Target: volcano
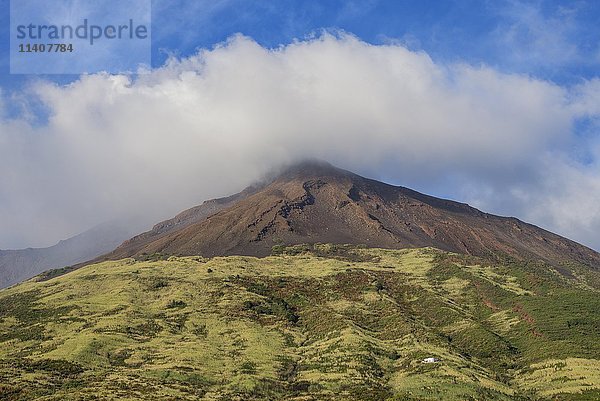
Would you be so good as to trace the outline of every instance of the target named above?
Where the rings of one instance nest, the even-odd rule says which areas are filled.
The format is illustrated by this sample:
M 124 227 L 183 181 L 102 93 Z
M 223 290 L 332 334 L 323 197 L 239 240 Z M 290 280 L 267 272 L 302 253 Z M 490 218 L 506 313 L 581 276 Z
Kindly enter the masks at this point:
M 524 260 L 531 259 L 557 263 L 578 262 L 594 268 L 600 267 L 600 254 L 578 243 L 512 217 L 501 217 L 483 212 L 463 203 L 432 197 L 401 186 L 395 186 L 363 177 L 323 162 L 310 161 L 298 164 L 288 168 L 268 182 L 250 187 L 230 197 L 212 200 L 181 213 L 174 218 L 155 225 L 152 230 L 130 239 L 101 259 L 118 259 L 159 253 L 169 255 L 201 255 L 207 257 L 237 255 L 268 256 L 275 245 L 287 245 L 325 243 L 349 244 L 392 249 L 432 247 L 447 251 L 477 256 L 504 255 Z
M 212 200 L 184 212 L 127 241 L 111 253 L 92 262 L 48 272 L 0 292 L 0 399 L 82 399 L 93 393 L 98 399 L 356 400 L 539 401 L 600 400 L 600 297 L 599 254 L 588 248 L 517 219 L 491 215 L 461 203 L 436 198 L 365 178 L 326 164 L 310 162 L 293 166 L 263 183 L 226 198 Z

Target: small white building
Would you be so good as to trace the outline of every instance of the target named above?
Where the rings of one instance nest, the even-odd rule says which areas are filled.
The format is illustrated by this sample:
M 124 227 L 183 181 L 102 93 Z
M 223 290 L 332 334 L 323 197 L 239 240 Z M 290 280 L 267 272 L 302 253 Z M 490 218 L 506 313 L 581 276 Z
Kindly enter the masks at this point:
M 423 358 L 422 363 L 434 363 L 439 362 L 439 359 L 433 357 L 429 357 L 424 359 Z

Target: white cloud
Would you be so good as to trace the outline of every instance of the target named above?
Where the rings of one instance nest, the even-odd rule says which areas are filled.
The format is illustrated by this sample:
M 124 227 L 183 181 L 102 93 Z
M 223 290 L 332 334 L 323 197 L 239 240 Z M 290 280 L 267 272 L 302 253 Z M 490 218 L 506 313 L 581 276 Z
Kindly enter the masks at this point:
M 574 38 L 578 35 L 577 15 L 581 12 L 582 4 L 574 3 L 568 7 L 562 6 L 552 7 L 548 10 L 544 11 L 539 3 L 516 1 L 495 3 L 498 13 L 503 19 L 494 32 L 494 44 L 504 49 L 505 62 L 533 67 L 549 68 L 581 62 L 588 62 L 581 53 Z
M 567 155 L 575 140 L 572 127 L 577 117 L 598 115 L 598 101 L 587 85 L 597 85 L 594 80 L 572 90 L 526 76 L 503 74 L 488 67 L 437 64 L 424 52 L 413 52 L 399 45 L 374 46 L 347 35 L 334 36 L 326 34 L 312 40 L 301 41 L 276 49 L 266 49 L 241 35 L 214 49 L 183 60 L 171 59 L 164 67 L 134 80 L 124 76 L 98 75 L 84 76 L 67 87 L 39 82 L 33 90 L 51 112 L 47 125 L 32 128 L 27 121 L 3 121 L 0 129 L 0 247 L 45 245 L 115 216 L 136 213 L 165 217 L 208 198 L 233 193 L 279 164 L 307 157 L 318 157 L 347 168 L 439 194 L 443 193 L 476 202 L 491 211 L 514 213 L 600 249 L 600 211 L 583 200 L 600 198 L 598 165 L 578 166 Z

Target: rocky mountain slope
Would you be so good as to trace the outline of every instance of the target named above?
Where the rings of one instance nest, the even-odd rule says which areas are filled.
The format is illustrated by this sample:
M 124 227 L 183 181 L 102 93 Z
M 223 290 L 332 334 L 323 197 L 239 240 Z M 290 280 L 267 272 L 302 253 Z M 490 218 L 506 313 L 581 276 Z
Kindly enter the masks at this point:
M 449 251 L 478 256 L 502 254 L 524 259 L 539 259 L 555 263 L 582 263 L 594 268 L 600 268 L 600 254 L 586 247 L 547 231 L 514 218 L 501 217 L 482 212 L 465 204 L 428 196 L 403 187 L 394 186 L 359 176 L 324 163 L 308 162 L 291 167 L 267 184 L 249 189 L 232 197 L 211 202 L 183 213 L 173 220 L 159 224 L 152 230 L 128 241 L 104 258 L 111 259 L 155 254 L 216 256 L 235 255 L 264 256 L 270 254 L 272 246 L 308 243 L 344 243 L 396 249 L 430 246 Z

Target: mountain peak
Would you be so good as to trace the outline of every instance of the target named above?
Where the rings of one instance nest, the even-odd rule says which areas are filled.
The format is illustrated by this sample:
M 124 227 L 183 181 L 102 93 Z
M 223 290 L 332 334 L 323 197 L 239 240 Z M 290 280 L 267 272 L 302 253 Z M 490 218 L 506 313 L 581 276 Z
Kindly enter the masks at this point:
M 336 167 L 325 161 L 317 159 L 308 159 L 283 167 L 272 181 L 281 180 L 300 179 L 305 178 L 307 179 L 319 177 L 340 178 L 347 178 L 355 175 L 349 171 Z
M 406 188 L 394 186 L 360 176 L 319 160 L 307 160 L 284 168 L 271 180 L 259 186 L 250 187 L 241 193 L 195 207 L 166 222 L 161 223 L 152 230 L 128 241 L 107 256 L 112 259 L 158 253 L 180 255 L 222 256 L 231 255 L 245 255 L 262 256 L 269 255 L 273 246 L 322 243 L 357 244 L 373 247 L 397 249 L 421 247 L 431 247 L 459 253 L 486 256 L 501 254 L 521 259 L 539 259 L 554 263 L 578 262 L 597 268 L 600 264 L 600 255 L 592 250 L 562 237 L 518 220 L 484 213 L 463 203 L 432 197 Z

